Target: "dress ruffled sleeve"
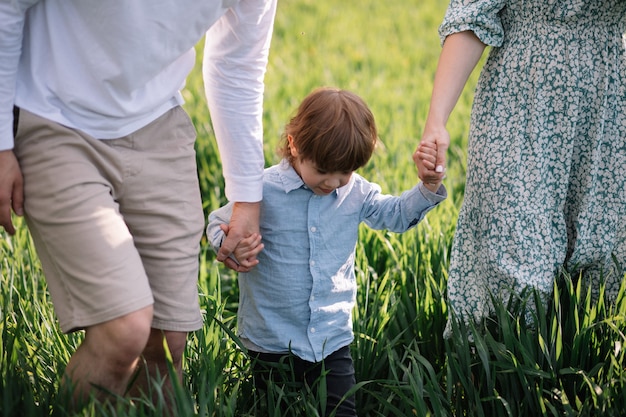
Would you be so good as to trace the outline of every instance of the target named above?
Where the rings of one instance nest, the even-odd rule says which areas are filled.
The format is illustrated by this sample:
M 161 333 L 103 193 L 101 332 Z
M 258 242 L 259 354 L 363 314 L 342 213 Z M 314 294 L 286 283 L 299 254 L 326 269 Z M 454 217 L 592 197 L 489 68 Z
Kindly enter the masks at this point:
M 439 34 L 442 45 L 447 36 L 454 33 L 471 30 L 481 41 L 487 45 L 498 47 L 502 45 L 504 37 L 504 31 L 500 17 L 500 13 L 506 4 L 506 0 L 451 0 L 442 23 L 439 28 Z

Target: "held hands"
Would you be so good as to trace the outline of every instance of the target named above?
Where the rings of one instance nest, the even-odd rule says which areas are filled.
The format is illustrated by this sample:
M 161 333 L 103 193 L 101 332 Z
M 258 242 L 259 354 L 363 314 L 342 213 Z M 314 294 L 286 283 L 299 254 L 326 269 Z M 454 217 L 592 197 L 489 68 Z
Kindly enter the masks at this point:
M 224 264 L 229 268 L 239 272 L 247 272 L 259 263 L 258 259 L 256 259 L 256 255 L 265 247 L 261 242 L 261 237 L 257 232 L 248 237 L 241 240 L 229 257 L 224 260 Z M 229 225 L 223 223 L 220 227 L 224 233 L 228 236 L 229 230 Z
M 450 139 L 447 130 L 444 128 L 436 130 L 429 130 L 427 125 L 427 127 L 421 141 L 413 155 L 413 159 L 417 167 L 419 177 L 427 188 L 433 192 L 437 192 L 445 176 L 445 172 L 446 152 L 449 146 Z
M 19 165 L 15 156 L 12 150 L 0 151 L 0 226 L 4 228 L 10 235 L 15 235 L 15 230 L 11 218 L 11 209 L 19 216 L 23 215 L 23 204 L 24 200 L 23 187 L 23 179 Z
M 255 203 L 237 202 L 233 204 L 233 210 L 229 224 L 220 225 L 226 236 L 217 255 L 217 260 L 224 263 L 227 267 L 239 272 L 247 272 L 259 263 L 255 256 L 263 249 L 259 232 L 260 202 Z

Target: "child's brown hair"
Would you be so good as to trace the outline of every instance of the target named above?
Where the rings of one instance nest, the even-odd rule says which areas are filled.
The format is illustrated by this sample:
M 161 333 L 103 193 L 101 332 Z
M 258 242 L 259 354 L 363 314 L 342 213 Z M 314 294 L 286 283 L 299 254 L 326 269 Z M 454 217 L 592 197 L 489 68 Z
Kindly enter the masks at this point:
M 322 87 L 311 92 L 301 103 L 296 114 L 285 127 L 281 154 L 293 164 L 293 157 L 290 152 L 288 136 L 292 137 L 295 146 L 301 159 L 311 160 L 319 170 L 329 172 L 351 172 L 365 165 L 370 159 L 375 147 L 377 139 L 377 132 L 373 114 L 365 102 L 357 95 L 349 91 L 327 87 Z

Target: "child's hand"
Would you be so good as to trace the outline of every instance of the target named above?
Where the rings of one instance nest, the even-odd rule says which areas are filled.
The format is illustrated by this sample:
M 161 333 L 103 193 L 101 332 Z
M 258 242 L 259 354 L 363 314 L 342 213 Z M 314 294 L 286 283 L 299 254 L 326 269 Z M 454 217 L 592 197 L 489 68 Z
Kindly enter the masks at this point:
M 436 168 L 437 158 L 437 145 L 432 142 L 426 142 L 422 141 L 419 145 L 416 151 L 412 156 L 418 170 L 418 176 L 423 182 L 425 187 L 431 191 L 436 193 L 440 186 L 445 175 L 444 171 L 438 172 Z
M 241 239 L 233 252 L 232 251 L 232 256 L 224 260 L 224 264 L 229 268 L 239 272 L 248 272 L 259 263 L 258 259 L 256 257 L 265 246 L 261 243 L 261 237 L 258 233 L 254 233 L 247 238 Z M 230 227 L 226 224 L 223 224 L 219 226 L 227 236 Z

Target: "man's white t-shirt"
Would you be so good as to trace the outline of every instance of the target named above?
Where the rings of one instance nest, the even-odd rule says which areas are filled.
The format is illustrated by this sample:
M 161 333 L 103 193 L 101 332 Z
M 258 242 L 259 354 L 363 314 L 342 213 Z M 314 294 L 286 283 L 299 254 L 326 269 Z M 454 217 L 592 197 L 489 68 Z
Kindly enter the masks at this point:
M 219 1 L 177 0 L 39 0 L 0 0 L 0 80 L 0 150 L 13 148 L 12 111 L 14 105 L 61 124 L 81 130 L 97 139 L 110 139 L 124 136 L 148 124 L 173 107 L 184 103 L 180 91 L 196 61 L 194 47 L 206 32 L 203 71 L 207 99 L 223 159 L 228 198 L 237 201 L 258 201 L 263 168 L 262 129 L 263 80 L 267 63 L 276 4 L 276 0 L 225 0 Z M 250 165 L 256 164 L 255 172 L 250 172 Z

